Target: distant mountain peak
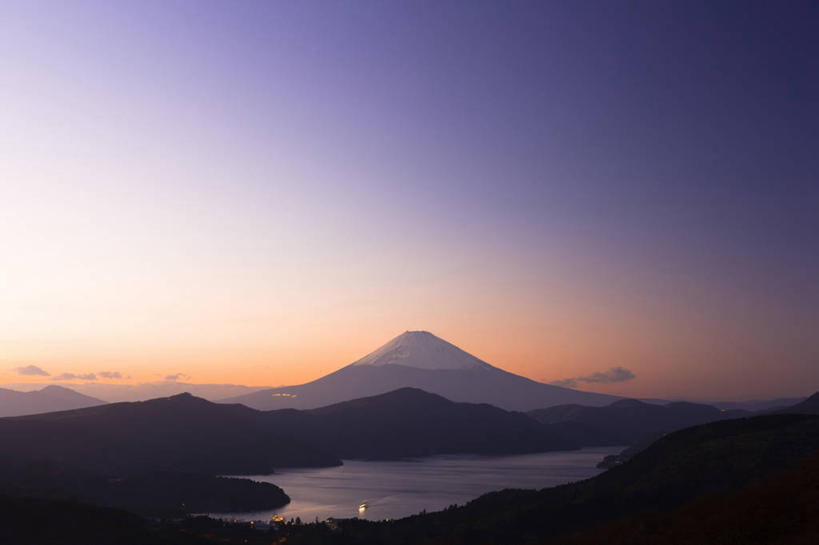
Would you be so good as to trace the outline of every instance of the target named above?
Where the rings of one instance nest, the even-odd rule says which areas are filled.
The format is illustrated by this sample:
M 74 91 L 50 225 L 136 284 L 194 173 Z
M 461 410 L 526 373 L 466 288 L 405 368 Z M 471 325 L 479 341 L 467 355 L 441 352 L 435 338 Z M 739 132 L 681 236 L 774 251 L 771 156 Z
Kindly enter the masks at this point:
M 778 413 L 790 413 L 819 414 L 819 392 L 812 395 L 803 401 L 792 406 L 776 411 Z
M 195 396 L 189 392 L 184 392 L 167 397 L 166 399 L 174 401 L 183 402 L 189 402 L 194 400 L 199 401 L 208 401 L 204 399 Z
M 627 399 L 618 400 L 611 404 L 610 407 L 617 408 L 622 408 L 645 407 L 650 404 L 643 402 L 636 399 L 627 398 Z
M 0 388 L 0 417 L 18 416 L 71 410 L 99 405 L 103 405 L 105 401 L 81 394 L 69 388 L 58 385 L 46 385 L 39 390 L 27 391 L 18 391 Z
M 136 403 L 143 404 L 172 407 L 181 409 L 186 408 L 199 410 L 204 407 L 213 407 L 215 404 L 203 398 L 195 396 L 188 392 L 181 393 L 166 397 L 152 399 Z
M 41 392 L 69 392 L 76 393 L 75 391 L 63 386 L 57 385 L 48 385 L 39 390 Z
M 351 366 L 371 366 L 378 367 L 390 365 L 396 365 L 431 370 L 458 370 L 480 368 L 492 368 L 485 362 L 427 331 L 406 331 L 368 355 L 354 362 Z

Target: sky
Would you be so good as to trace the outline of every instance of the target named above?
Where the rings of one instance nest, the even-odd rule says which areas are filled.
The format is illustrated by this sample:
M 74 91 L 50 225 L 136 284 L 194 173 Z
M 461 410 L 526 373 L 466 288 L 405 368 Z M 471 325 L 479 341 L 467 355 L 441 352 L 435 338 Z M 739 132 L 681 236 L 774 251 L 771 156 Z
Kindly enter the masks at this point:
M 819 10 L 813 2 L 173 2 L 10 2 L 4 2 L 0 26 L 0 301 L 0 383 L 91 380 L 125 383 L 179 378 L 195 382 L 277 386 L 306 382 L 356 360 L 407 329 L 426 329 L 496 366 L 543 382 L 574 381 L 578 388 L 632 396 L 738 399 L 809 394 L 819 389 L 819 43 L 815 27 Z

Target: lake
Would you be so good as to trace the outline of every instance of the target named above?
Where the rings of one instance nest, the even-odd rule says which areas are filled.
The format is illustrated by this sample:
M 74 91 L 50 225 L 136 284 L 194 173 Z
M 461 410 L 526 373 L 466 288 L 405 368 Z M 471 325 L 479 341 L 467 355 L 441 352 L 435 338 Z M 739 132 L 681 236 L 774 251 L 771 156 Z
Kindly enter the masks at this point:
M 624 447 L 602 447 L 518 456 L 486 457 L 455 455 L 439 456 L 401 461 L 345 461 L 343 466 L 328 468 L 283 470 L 277 474 L 246 477 L 257 481 L 270 482 L 279 486 L 291 497 L 291 503 L 280 509 L 257 512 L 210 514 L 214 517 L 243 520 L 269 520 L 275 513 L 288 519 L 298 517 L 306 522 L 318 519 L 359 517 L 375 520 L 404 517 L 426 511 L 441 510 L 452 504 L 462 504 L 485 493 L 506 488 L 545 488 L 588 478 L 602 472 L 594 466 L 606 455 L 619 453 Z M 368 507 L 360 514 L 358 507 L 366 501 Z

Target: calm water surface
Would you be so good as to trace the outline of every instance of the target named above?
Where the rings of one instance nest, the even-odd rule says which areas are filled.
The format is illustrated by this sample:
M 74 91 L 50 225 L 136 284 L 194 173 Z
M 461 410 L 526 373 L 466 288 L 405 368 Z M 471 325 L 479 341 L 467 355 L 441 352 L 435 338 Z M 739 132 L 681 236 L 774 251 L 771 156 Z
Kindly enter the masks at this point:
M 247 513 L 223 513 L 210 516 L 242 520 L 268 520 L 275 513 L 288 519 L 298 517 L 304 521 L 323 520 L 329 517 L 346 518 L 358 516 L 373 520 L 404 517 L 421 512 L 441 510 L 452 504 L 462 504 L 484 493 L 505 488 L 544 488 L 592 477 L 600 472 L 595 466 L 605 455 L 619 453 L 623 447 L 585 448 L 578 451 L 544 453 L 531 455 L 498 457 L 440 456 L 403 461 L 379 462 L 345 461 L 343 466 L 317 469 L 284 470 L 274 475 L 251 476 L 253 480 L 273 483 L 281 487 L 291 498 L 291 503 L 281 509 Z M 369 507 L 360 515 L 358 508 L 365 501 Z

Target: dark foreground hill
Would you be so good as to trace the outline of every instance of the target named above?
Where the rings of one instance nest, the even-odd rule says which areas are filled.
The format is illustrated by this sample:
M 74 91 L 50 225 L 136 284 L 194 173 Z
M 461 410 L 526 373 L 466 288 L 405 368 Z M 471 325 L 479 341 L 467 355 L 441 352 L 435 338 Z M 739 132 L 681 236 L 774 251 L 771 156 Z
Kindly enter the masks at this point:
M 195 543 L 194 539 L 173 541 L 169 539 L 164 539 L 151 530 L 150 525 L 147 521 L 133 514 L 122 511 L 74 502 L 0 496 L 0 543 L 20 545 L 84 545 L 94 543 L 115 543 L 121 545 L 137 545 L 175 543 Z
M 669 513 L 640 513 L 558 540 L 554 545 L 652 545 L 664 543 L 679 545 L 718 545 L 734 543 L 746 545 L 803 545 L 819 543 L 819 454 L 796 463 L 796 467 L 764 480 L 750 483 L 738 491 L 703 495 Z
M 561 427 L 583 446 L 630 445 L 660 434 L 696 425 L 746 415 L 741 411 L 722 411 L 714 406 L 682 402 L 676 402 L 663 405 L 647 403 L 632 399 L 624 399 L 603 407 L 596 407 L 576 405 L 562 405 L 531 411 L 527 414 L 542 423 Z
M 201 517 L 170 521 L 149 520 L 121 510 L 96 506 L 72 500 L 56 500 L 0 497 L 0 544 L 9 545 L 269 545 L 277 536 L 259 531 L 249 524 L 232 524 Z

